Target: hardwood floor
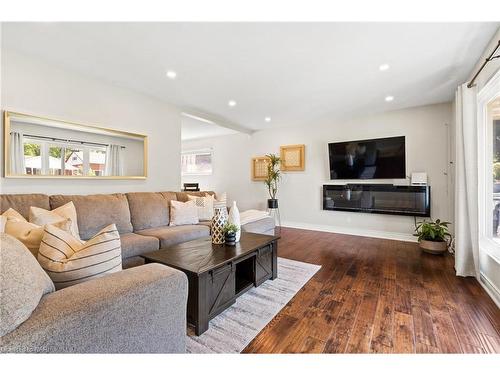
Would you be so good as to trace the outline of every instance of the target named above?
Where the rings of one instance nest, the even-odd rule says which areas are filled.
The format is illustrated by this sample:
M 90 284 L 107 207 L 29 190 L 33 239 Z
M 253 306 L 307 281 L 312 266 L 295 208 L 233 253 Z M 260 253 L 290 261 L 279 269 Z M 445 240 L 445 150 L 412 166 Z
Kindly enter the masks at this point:
M 421 253 L 417 244 L 404 242 L 283 228 L 278 253 L 282 257 L 322 265 L 321 269 L 246 348 L 244 353 L 294 353 L 298 352 L 317 353 L 500 353 L 500 311 L 474 278 L 458 278 L 454 274 L 452 255 L 436 256 Z

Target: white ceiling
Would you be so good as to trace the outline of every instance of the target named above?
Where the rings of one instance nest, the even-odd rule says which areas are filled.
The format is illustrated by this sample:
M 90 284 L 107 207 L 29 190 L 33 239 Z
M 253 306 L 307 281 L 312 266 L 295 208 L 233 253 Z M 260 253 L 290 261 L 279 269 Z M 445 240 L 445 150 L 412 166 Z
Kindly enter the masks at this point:
M 8 23 L 3 26 L 2 36 L 4 47 L 25 52 L 67 68 L 151 95 L 214 119 L 220 124 L 254 130 L 278 126 L 308 125 L 317 121 L 378 112 L 451 100 L 456 86 L 465 81 L 500 23 Z M 167 79 L 165 73 L 170 69 L 178 72 L 175 80 Z M 380 73 L 378 66 L 387 62 L 392 68 Z M 226 105 L 231 98 L 237 101 L 235 108 Z M 390 103 L 383 101 L 388 94 L 396 98 Z M 269 115 L 273 120 L 268 123 L 263 120 Z
M 183 116 L 182 118 L 181 137 L 182 141 L 194 140 L 196 139 L 207 138 L 226 135 L 234 134 L 239 132 L 232 129 L 220 126 L 214 123 L 208 123 L 194 119 L 189 117 Z

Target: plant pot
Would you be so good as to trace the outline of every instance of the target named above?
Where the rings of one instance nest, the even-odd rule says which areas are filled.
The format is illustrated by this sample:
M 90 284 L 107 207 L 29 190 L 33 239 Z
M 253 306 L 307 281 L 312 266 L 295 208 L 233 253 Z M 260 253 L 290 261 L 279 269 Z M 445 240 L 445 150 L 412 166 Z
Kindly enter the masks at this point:
M 225 237 L 225 244 L 230 246 L 234 246 L 236 243 L 236 234 L 234 233 L 230 233 L 232 234 L 226 234 Z
M 278 208 L 278 199 L 269 199 L 267 200 L 268 204 L 268 208 L 270 209 L 274 209 Z
M 445 241 L 437 241 L 419 240 L 419 245 L 422 250 L 427 253 L 434 254 L 444 254 L 447 250 L 447 242 Z

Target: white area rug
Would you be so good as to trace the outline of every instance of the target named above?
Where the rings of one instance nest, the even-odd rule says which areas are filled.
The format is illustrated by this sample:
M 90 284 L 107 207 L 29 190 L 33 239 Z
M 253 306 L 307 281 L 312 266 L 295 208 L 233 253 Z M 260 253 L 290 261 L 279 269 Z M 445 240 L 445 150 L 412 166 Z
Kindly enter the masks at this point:
M 282 258 L 278 258 L 278 278 L 274 280 L 268 280 L 257 288 L 253 288 L 238 298 L 232 306 L 210 321 L 209 329 L 200 336 L 195 336 L 192 327 L 188 329 L 187 348 L 187 353 L 240 353 L 322 266 Z

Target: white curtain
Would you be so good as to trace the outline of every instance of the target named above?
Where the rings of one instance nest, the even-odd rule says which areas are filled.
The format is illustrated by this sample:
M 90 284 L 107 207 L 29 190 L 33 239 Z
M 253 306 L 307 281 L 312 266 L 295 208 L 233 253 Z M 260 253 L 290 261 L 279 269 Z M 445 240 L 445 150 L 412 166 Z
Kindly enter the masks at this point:
M 13 174 L 26 174 L 25 168 L 24 153 L 23 134 L 16 132 L 11 132 L 10 137 L 10 172 Z
M 111 144 L 107 146 L 106 152 L 105 171 L 104 176 L 123 176 L 123 153 L 122 146 L 118 145 L 113 145 Z
M 473 276 L 479 279 L 479 245 L 478 212 L 478 169 L 477 146 L 477 95 L 476 88 L 467 88 L 466 83 L 458 87 L 455 98 L 456 108 L 456 122 L 455 141 L 456 145 L 455 198 L 455 268 L 457 276 Z

